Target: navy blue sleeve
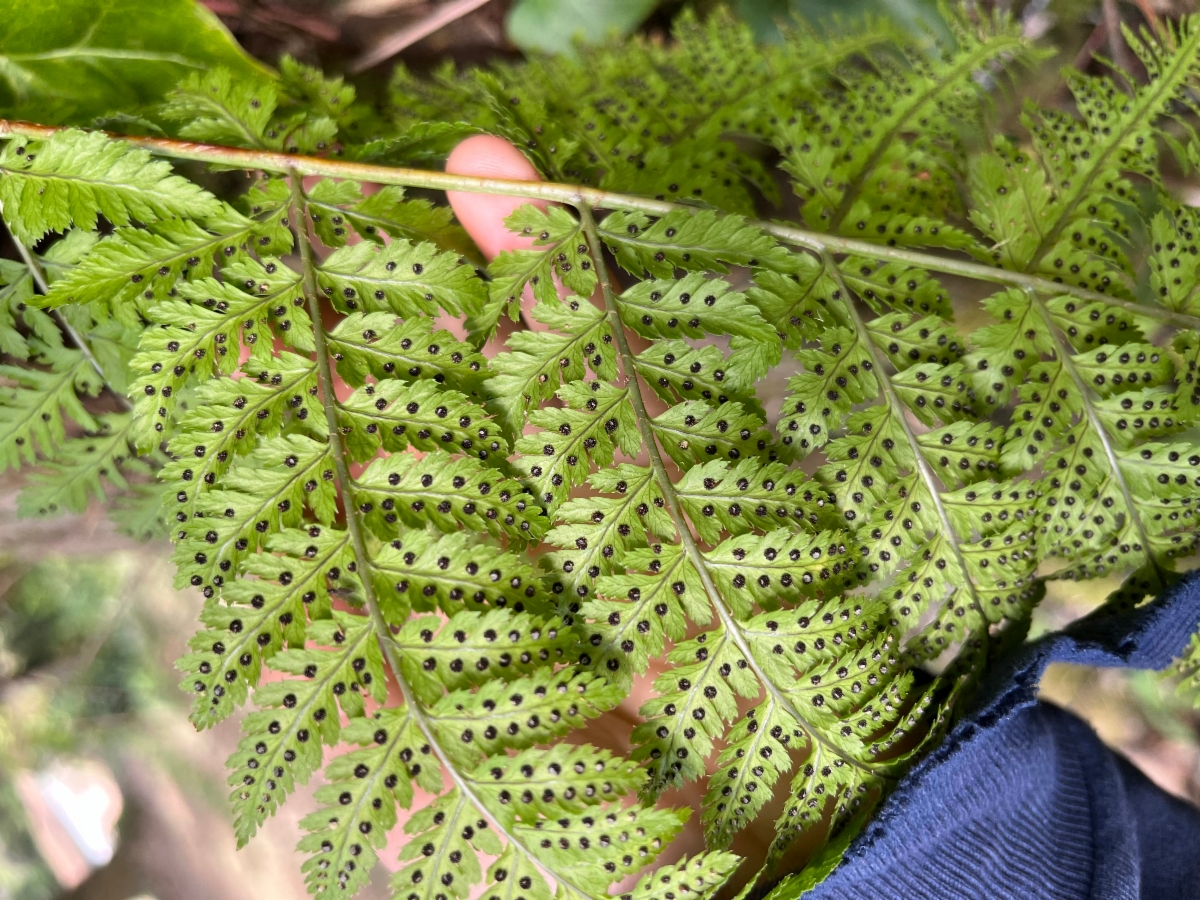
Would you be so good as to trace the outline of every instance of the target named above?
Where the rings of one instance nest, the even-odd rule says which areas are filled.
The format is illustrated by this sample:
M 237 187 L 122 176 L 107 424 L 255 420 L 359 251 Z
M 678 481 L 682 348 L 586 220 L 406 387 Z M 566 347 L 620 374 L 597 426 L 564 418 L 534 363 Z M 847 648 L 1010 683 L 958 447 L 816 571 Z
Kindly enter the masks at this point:
M 1088 617 L 1070 628 L 1026 645 L 989 676 L 975 708 L 956 725 L 942 745 L 904 777 L 830 877 L 804 897 L 808 900 L 976 900 L 982 898 L 1046 900 L 1200 900 L 1200 810 L 1166 794 L 1103 745 L 1085 722 L 1036 698 L 1036 686 L 1047 664 L 1062 661 L 1099 666 L 1161 669 L 1180 653 L 1200 620 L 1200 577 L 1191 575 L 1151 604 L 1125 614 Z

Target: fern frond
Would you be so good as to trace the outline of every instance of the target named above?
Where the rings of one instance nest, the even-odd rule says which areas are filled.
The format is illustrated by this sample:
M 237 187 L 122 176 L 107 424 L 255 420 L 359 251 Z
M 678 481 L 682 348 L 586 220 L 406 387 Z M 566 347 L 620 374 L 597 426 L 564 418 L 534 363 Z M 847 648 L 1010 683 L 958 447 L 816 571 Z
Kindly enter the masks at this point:
M 514 466 L 534 485 L 536 498 L 550 507 L 561 504 L 572 488 L 584 480 L 591 464 L 603 467 L 610 465 L 617 447 L 629 455 L 637 454 L 641 441 L 629 402 L 628 392 L 597 381 L 565 384 L 558 393 L 568 406 L 559 408 L 544 408 L 530 413 L 529 422 L 544 429 L 519 438 L 514 448 L 519 457 Z
M 282 264 L 273 260 L 263 263 L 246 261 L 228 266 L 229 277 L 238 278 L 248 290 L 244 291 L 227 283 L 208 278 L 178 286 L 183 299 L 162 300 L 150 310 L 151 320 L 164 326 L 143 331 L 138 355 L 131 362 L 132 371 L 139 373 L 132 387 L 139 426 L 138 445 L 147 446 L 162 434 L 185 385 L 217 375 L 228 375 L 238 368 L 238 354 L 229 352 L 241 343 L 266 350 L 278 334 L 289 347 L 301 351 L 312 350 L 311 327 L 297 276 Z
M 624 292 L 618 300 L 622 319 L 628 327 L 647 338 L 698 338 L 708 334 L 725 334 L 767 343 L 774 341 L 774 333 L 752 305 L 739 293 L 731 291 L 726 283 L 718 280 L 707 280 L 699 274 L 690 274 L 677 281 L 645 281 Z
M 335 182 L 327 179 L 318 182 L 305 193 L 316 235 L 326 246 L 337 249 L 346 243 L 351 230 L 364 239 L 382 243 L 382 235 L 403 240 L 432 243 L 448 250 L 467 252 L 470 246 L 464 230 L 454 223 L 450 210 L 419 199 L 406 199 L 402 188 L 390 186 L 364 197 L 360 187 L 352 181 Z
M 236 79 L 228 69 L 218 68 L 204 73 L 197 73 L 184 80 L 168 97 L 160 112 L 165 119 L 185 122 L 178 130 L 180 136 L 188 139 L 213 143 L 252 147 L 266 145 L 266 132 L 279 100 L 276 86 L 268 81 L 255 82 Z
M 100 214 L 113 224 L 121 227 L 135 220 L 147 224 L 164 219 L 219 216 L 222 211 L 220 201 L 193 183 L 171 173 L 167 162 L 153 160 L 146 150 L 132 150 L 95 133 L 64 130 L 43 141 L 10 141 L 0 153 L 0 198 L 5 216 L 17 239 L 31 245 L 51 231 L 64 232 L 73 225 L 85 231 L 94 231 Z
M 514 322 L 519 316 L 521 295 L 528 288 L 539 302 L 553 305 L 559 301 L 555 278 L 583 300 L 590 297 L 597 285 L 593 264 L 582 236 L 579 222 L 564 210 L 554 207 L 545 210 L 523 205 L 505 220 L 506 227 L 533 240 L 533 249 L 503 251 L 489 267 L 492 277 L 487 308 L 481 311 L 474 323 L 468 320 L 468 328 L 474 335 L 488 335 L 494 330 L 501 314 L 506 312 Z
M 152 229 L 124 228 L 105 239 L 62 279 L 56 280 L 45 300 L 47 305 L 54 308 L 69 303 L 87 304 L 103 315 L 113 315 L 127 322 L 147 313 L 153 303 L 174 295 L 173 290 L 180 278 L 211 276 L 214 263 L 224 262 L 236 254 L 247 252 L 250 246 L 261 255 L 285 254 L 291 250 L 291 234 L 278 223 L 285 210 L 278 206 L 250 219 L 227 207 L 201 225 L 191 221 L 170 220 L 158 223 Z
M 1038 273 L 1105 293 L 1127 294 L 1133 272 L 1125 249 L 1131 239 L 1130 225 L 1117 203 L 1136 203 L 1132 175 L 1158 182 L 1157 132 L 1195 82 L 1200 33 L 1196 19 L 1186 16 L 1158 38 L 1146 34 L 1132 41 L 1147 64 L 1151 82 L 1126 93 L 1109 78 L 1073 74 L 1067 79 L 1084 122 L 1059 112 L 1028 107 L 1022 121 L 1033 137 L 1034 155 L 998 143 L 995 153 L 978 161 L 972 173 L 972 198 L 979 204 L 971 219 L 996 245 L 991 254 L 1001 266 Z M 1160 217 L 1155 225 L 1156 243 L 1167 221 Z
M 0 387 L 0 466 L 9 469 L 36 462 L 39 456 L 53 457 L 67 440 L 67 422 L 74 422 L 87 431 L 100 431 L 100 425 L 82 403 L 79 397 L 97 394 L 104 386 L 83 353 L 64 347 L 48 347 L 37 347 L 38 356 L 50 369 L 0 365 L 0 375 L 9 385 Z
M 82 513 L 92 498 L 105 499 L 108 493 L 107 485 L 118 491 L 128 488 L 127 475 L 136 473 L 143 476 L 151 474 L 150 467 L 141 461 L 130 444 L 132 417 L 128 414 L 109 414 L 97 417 L 94 435 L 69 439 L 57 448 L 51 461 L 31 476 L 25 488 L 18 497 L 18 515 L 23 517 L 48 516 L 69 512 Z
M 573 642 L 571 634 L 556 623 L 535 618 L 526 613 L 510 614 L 500 608 L 484 613 L 464 611 L 451 616 L 445 623 L 434 617 L 408 617 L 396 638 L 395 645 L 400 654 L 402 672 L 419 701 L 435 705 L 446 691 L 458 691 L 496 680 L 505 681 L 527 675 L 535 670 L 564 662 Z
M 310 854 L 303 867 L 310 892 L 326 891 L 332 881 L 343 891 L 355 892 L 366 883 L 390 832 L 397 824 L 397 805 L 406 810 L 413 806 L 414 785 L 433 795 L 442 788 L 439 774 L 430 757 L 429 746 L 410 716 L 403 709 L 383 709 L 366 718 L 353 719 L 342 731 L 341 740 L 361 748 L 334 758 L 324 770 L 328 783 L 319 788 L 315 797 L 322 807 L 303 818 L 301 825 L 309 833 L 300 840 L 298 850 Z
M 556 871 L 560 871 L 577 886 L 576 890 L 599 894 L 614 878 L 621 879 L 642 869 L 641 861 L 653 856 L 679 833 L 688 815 L 684 811 L 647 808 L 642 806 L 620 807 L 611 805 L 597 810 L 595 815 L 583 815 L 539 821 L 532 826 L 518 825 L 513 828 L 513 834 L 541 847 L 539 858 Z M 623 834 L 629 835 L 628 842 L 621 839 Z
M 874 364 L 866 348 L 860 345 L 858 335 L 848 330 L 832 328 L 824 331 L 821 349 L 804 350 L 797 355 L 805 371 L 789 380 L 788 386 L 790 393 L 784 400 L 784 416 L 777 425 L 784 445 L 806 454 L 825 445 L 836 428 L 854 404 L 863 402 L 875 394 Z
M 1003 16 L 953 20 L 956 45 L 922 52 L 878 28 L 827 38 L 795 27 L 769 49 L 721 14 L 680 18 L 674 43 L 639 42 L 476 72 L 396 79 L 390 111 L 361 107 L 346 84 L 286 60 L 278 82 L 249 83 L 217 71 L 188 80 L 159 115 L 176 134 L 232 145 L 185 149 L 190 158 L 262 171 L 239 196 L 212 196 L 125 142 L 11 125 L 0 161 L 0 198 L 19 233 L 25 266 L 0 265 L 0 440 L 7 466 L 38 464 L 21 511 L 74 509 L 126 480 L 136 529 L 159 515 L 139 481 L 160 462 L 181 584 L 202 589 L 202 625 L 180 665 L 197 727 L 211 727 L 251 701 L 230 779 L 239 840 L 247 840 L 299 784 L 324 771 L 300 844 L 310 891 L 359 890 L 403 820 L 395 894 L 412 900 L 460 898 L 601 900 L 658 858 L 688 814 L 656 805 L 666 791 L 700 779 L 707 853 L 660 869 L 624 896 L 713 895 L 736 863 L 724 849 L 785 790 L 764 873 L 806 832 L 824 846 L 810 875 L 785 882 L 785 894 L 823 874 L 903 771 L 935 744 L 995 656 L 1022 639 L 1048 578 L 1126 577 L 1111 605 L 1132 604 L 1172 583 L 1178 558 L 1195 551 L 1200 455 L 1189 429 L 1200 419 L 1191 210 L 1160 195 L 1159 143 L 1192 160 L 1197 25 L 1191 19 L 1134 42 L 1150 83 L 1125 90 L 1106 79 L 1070 75 L 1079 114 L 1026 107 L 1027 140 L 988 134 L 996 76 L 1039 55 Z M 489 189 L 478 178 L 367 165 L 363 160 L 432 159 L 477 130 L 510 136 L 549 181 L 505 189 L 552 205 L 519 207 L 507 223 L 526 243 L 481 270 L 447 207 L 406 195 L 403 188 Z M 628 758 L 577 742 L 576 731 L 618 705 L 653 671 Z M 765 142 L 775 142 L 813 232 L 744 218 L 778 189 Z M 981 306 L 994 322 L 955 324 L 947 274 L 1001 285 Z M 478 351 L 504 315 L 531 320 L 492 358 Z M 781 411 L 760 382 L 785 362 L 795 364 Z M 133 413 L 114 415 L 104 387 L 133 394 Z M 915 671 L 943 653 L 954 660 L 938 677 Z M 605 247 L 630 279 L 614 290 Z M 154 137 L 155 153 L 184 153 L 180 143 Z
M 325 437 L 325 423 L 323 413 L 316 399 L 317 391 L 315 366 L 303 357 L 284 351 L 267 363 L 251 361 L 243 369 L 243 378 L 209 380 L 195 391 L 192 407 L 181 418 L 168 446 L 174 457 L 164 468 L 162 477 L 183 487 L 167 501 L 179 523 L 192 518 L 203 495 L 237 460 L 255 450 L 260 439 L 278 436 L 288 418 L 300 429 L 316 437 Z
M 278 671 L 298 677 L 263 685 L 254 693 L 257 709 L 244 719 L 242 740 L 228 762 L 238 844 L 244 845 L 298 784 L 304 784 L 322 764 L 322 746 L 335 744 L 340 738 L 342 713 L 352 720 L 364 716 L 364 693 L 382 703 L 385 690 L 380 650 L 373 629 L 365 619 L 337 612 L 332 619 L 310 624 L 307 638 L 323 649 L 290 649 L 274 655 L 271 665 Z
M 362 309 L 368 312 L 390 311 L 401 317 L 436 314 L 440 308 L 457 315 L 475 314 L 484 304 L 483 288 L 470 266 L 464 265 L 455 254 L 437 251 L 431 244 L 411 244 L 398 238 L 382 248 L 370 242 L 343 247 L 332 254 L 317 270 L 318 284 L 338 309 L 348 312 Z
M 784 168 L 793 176 L 795 191 L 804 199 L 803 217 L 812 228 L 898 244 L 937 245 L 970 248 L 974 242 L 967 233 L 949 224 L 947 218 L 960 210 L 954 181 L 963 167 L 959 128 L 980 122 L 982 108 L 977 73 L 995 65 L 1010 64 L 1028 54 L 1028 48 L 1011 22 L 981 16 L 978 26 L 959 28 L 959 46 L 929 58 L 912 51 L 900 65 L 885 57 L 875 60 L 876 71 L 840 73 L 844 93 L 830 98 L 815 98 L 796 112 L 782 110 L 774 141 L 785 157 Z M 910 144 L 901 138 L 916 123 L 920 136 Z
M 365 522 L 383 538 L 390 540 L 399 533 L 398 524 L 416 528 L 431 524 L 442 531 L 453 531 L 460 527 L 482 530 L 494 536 L 505 535 L 518 540 L 539 536 L 543 527 L 541 508 L 532 504 L 518 483 L 499 474 L 471 457 L 453 458 L 442 450 L 419 458 L 406 454 L 380 458 L 371 463 L 356 481 L 357 490 L 354 501 L 366 518 Z
M 363 386 L 339 403 L 341 427 L 349 455 L 356 462 L 372 459 L 381 447 L 391 453 L 411 446 L 417 450 L 430 451 L 452 445 L 481 460 L 499 465 L 509 453 L 507 442 L 484 409 L 461 394 L 440 387 L 434 380 L 423 380 L 410 384 L 397 380 L 384 380 L 375 384 Z
M 677 495 L 697 531 L 697 537 L 709 543 L 717 543 L 722 530 L 734 535 L 756 530 L 768 531 L 775 526 L 790 523 L 814 527 L 831 524 L 832 501 L 824 491 L 795 471 L 778 462 L 764 464 L 754 459 L 744 459 L 732 464 L 719 460 L 712 460 L 690 468 L 675 485 Z
M 246 701 L 250 689 L 258 686 L 264 664 L 287 645 L 302 648 L 307 637 L 306 618 L 327 619 L 331 616 L 331 580 L 334 585 L 353 562 L 353 551 L 345 533 L 314 525 L 301 529 L 285 529 L 267 538 L 265 546 L 279 555 L 262 554 L 245 563 L 256 580 L 242 579 L 225 584 L 222 594 L 225 604 L 207 603 L 200 617 L 205 628 L 189 641 L 192 652 L 177 663 L 186 676 L 180 687 L 194 695 L 191 720 L 199 729 L 216 725 Z
M 259 548 L 268 535 L 287 527 L 298 527 L 306 510 L 326 525 L 334 520 L 336 501 L 332 482 L 334 474 L 327 445 L 306 437 L 294 435 L 263 440 L 247 460 L 232 469 L 222 480 L 220 487 L 200 494 L 192 520 L 179 530 L 174 558 L 178 568 L 176 585 L 199 587 L 210 597 L 242 559 Z M 183 490 L 177 500 L 185 502 Z
M 601 312 L 590 304 L 576 298 L 563 303 L 541 303 L 532 310 L 532 319 L 554 330 L 517 332 L 509 340 L 510 351 L 498 355 L 490 364 L 495 377 L 487 386 L 491 406 L 496 409 L 509 433 L 516 434 L 527 413 L 554 395 L 561 385 L 583 379 L 588 366 L 602 379 L 610 381 L 616 377 L 615 355 L 611 327 Z
M 18 360 L 29 359 L 30 351 L 28 340 L 18 327 L 18 323 L 27 324 L 43 343 L 61 343 L 61 337 L 57 328 L 52 321 L 38 310 L 29 306 L 29 302 L 34 296 L 32 277 L 26 267 L 8 260 L 0 261 L 0 353 Z
M 668 900 L 666 894 L 687 894 L 700 900 L 709 897 L 721 887 L 732 873 L 737 864 L 737 858 L 732 854 L 721 852 L 710 852 L 697 855 L 689 859 L 685 857 L 673 864 L 662 866 L 654 874 L 643 876 L 632 893 L 633 900 Z
M 779 454 L 772 446 L 771 437 L 758 417 L 744 410 L 740 404 L 730 402 L 714 408 L 703 401 L 685 401 L 654 418 L 652 428 L 668 456 L 683 470 L 717 457 L 734 461 L 753 456 L 765 462 L 777 459 Z
M 616 212 L 605 218 L 598 226 L 598 232 L 620 266 L 637 278 L 646 273 L 657 279 L 671 279 L 676 269 L 728 273 L 728 265 L 760 267 L 787 271 L 796 266 L 793 258 L 772 239 L 737 216 L 721 216 L 710 210 L 670 213 L 658 219 L 634 212 Z

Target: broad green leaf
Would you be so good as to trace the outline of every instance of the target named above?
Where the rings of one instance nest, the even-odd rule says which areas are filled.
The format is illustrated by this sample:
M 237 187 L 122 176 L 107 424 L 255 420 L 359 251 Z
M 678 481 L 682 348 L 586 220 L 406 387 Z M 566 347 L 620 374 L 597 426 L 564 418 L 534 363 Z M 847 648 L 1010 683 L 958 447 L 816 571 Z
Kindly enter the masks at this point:
M 269 71 L 242 51 L 215 15 L 195 0 L 45 0 L 35 3 L 7 3 L 0 6 L 0 116 L 52 124 L 64 123 L 89 124 L 93 118 L 112 112 L 128 111 L 156 102 L 185 75 L 222 65 L 241 75 L 263 78 Z

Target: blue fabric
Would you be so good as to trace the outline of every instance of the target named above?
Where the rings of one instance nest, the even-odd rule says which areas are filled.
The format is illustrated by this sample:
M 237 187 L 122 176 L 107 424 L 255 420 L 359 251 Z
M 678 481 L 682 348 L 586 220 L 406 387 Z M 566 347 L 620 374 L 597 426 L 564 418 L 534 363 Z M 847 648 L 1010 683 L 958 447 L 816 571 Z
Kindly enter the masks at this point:
M 1068 662 L 1107 667 L 1163 668 L 1182 651 L 1200 620 L 1200 575 L 1192 575 L 1150 605 L 1124 614 L 1091 618 L 1022 647 L 986 681 L 975 709 L 958 723 L 940 747 L 913 769 L 884 803 L 871 823 L 849 848 L 842 864 L 803 900 L 975 900 L 1005 898 L 1016 900 L 1196 900 L 1200 897 L 1200 810 L 1159 790 L 1128 763 L 1108 750 L 1084 721 L 1035 698 L 1037 683 L 1049 662 Z

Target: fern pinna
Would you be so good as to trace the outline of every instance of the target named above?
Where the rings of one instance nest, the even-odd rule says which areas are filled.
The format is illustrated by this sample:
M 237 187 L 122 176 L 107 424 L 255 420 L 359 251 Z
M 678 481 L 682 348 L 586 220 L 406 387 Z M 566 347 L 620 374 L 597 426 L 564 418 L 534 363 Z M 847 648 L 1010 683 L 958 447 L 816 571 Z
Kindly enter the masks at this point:
M 709 896 L 739 868 L 729 845 L 777 792 L 786 794 L 765 863 L 736 877 L 765 889 L 799 834 L 824 834 L 823 872 L 908 765 L 937 741 L 993 653 L 1022 638 L 1048 578 L 1126 577 L 1111 603 L 1137 603 L 1160 592 L 1193 546 L 1200 449 L 1189 433 L 1199 410 L 1195 212 L 1167 194 L 1157 153 L 1169 146 L 1185 166 L 1200 154 L 1191 131 L 1200 71 L 1200 19 L 1128 38 L 1150 77 L 1069 75 L 1073 109 L 1025 108 L 1017 136 L 995 132 L 993 89 L 1039 55 L 1006 19 L 954 19 L 955 43 L 930 54 L 879 26 L 822 38 L 800 29 L 766 49 L 719 13 L 703 23 L 684 15 L 674 44 L 641 43 L 424 81 L 399 72 L 384 113 L 356 103 L 353 88 L 287 61 L 276 82 L 240 82 L 221 70 L 190 78 L 140 124 L 173 137 L 128 137 L 5 122 L 0 201 L 24 262 L 2 264 L 0 446 L 5 467 L 35 466 L 21 508 L 34 515 L 81 509 L 95 493 L 113 492 L 119 521 L 153 532 L 152 473 L 161 480 L 180 584 L 204 593 L 202 625 L 181 665 L 196 727 L 212 727 L 252 700 L 229 779 L 239 841 L 247 841 L 298 785 L 323 772 L 299 848 L 312 892 L 361 888 L 406 809 L 392 890 L 404 899 L 491 898 Z M 472 246 L 446 206 L 405 195 L 404 188 L 505 193 L 559 204 L 519 208 L 506 223 L 530 242 L 477 270 Z M 507 184 L 396 165 L 440 158 L 459 138 L 482 131 L 510 138 L 552 182 Z M 565 739 L 652 679 L 628 756 Z M 704 853 L 651 869 L 689 815 L 656 803 L 662 791 L 703 780 Z M 997 285 L 983 305 L 994 323 L 961 332 L 941 273 Z M 166 157 L 249 173 L 236 197 L 224 199 L 171 170 Z M 782 182 L 799 197 L 799 226 L 747 218 L 776 200 Z M 758 394 L 766 374 L 792 366 L 782 410 Z

